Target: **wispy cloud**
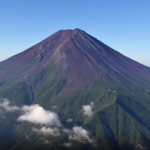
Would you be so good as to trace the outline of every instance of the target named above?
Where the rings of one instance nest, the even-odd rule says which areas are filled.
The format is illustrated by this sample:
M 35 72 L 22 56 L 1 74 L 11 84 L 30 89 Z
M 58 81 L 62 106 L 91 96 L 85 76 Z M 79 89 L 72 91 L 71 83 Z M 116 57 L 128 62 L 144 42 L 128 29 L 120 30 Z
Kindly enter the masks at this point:
M 42 129 L 34 128 L 33 127 L 33 131 L 34 131 L 40 134 L 47 135 L 60 136 L 59 129 L 55 127 L 56 128 L 45 127 L 40 128 Z
M 88 142 L 89 143 L 93 143 L 94 142 L 93 139 L 92 139 L 88 136 L 90 135 L 89 132 L 81 127 L 79 127 L 75 126 L 75 128 L 74 126 L 70 134 L 69 135 L 69 139 L 74 140 L 85 143 Z
M 90 133 L 86 130 L 81 127 L 75 126 L 71 129 L 73 130 L 67 129 L 63 129 L 63 132 L 67 133 L 69 137 L 70 140 L 73 140 L 78 141 L 84 143 L 90 143 L 94 145 L 95 144 L 95 140 L 91 138 L 90 137 Z
M 43 127 L 39 129 L 40 128 L 33 128 L 32 130 L 37 133 L 40 134 L 45 135 L 60 136 L 61 136 L 61 132 L 63 132 L 67 134 L 68 135 L 68 139 L 70 140 L 74 140 L 82 143 L 89 143 L 93 145 L 94 146 L 96 146 L 96 143 L 94 139 L 90 138 L 90 133 L 86 130 L 81 127 L 75 126 L 71 129 L 66 128 L 62 128 L 52 127 L 53 128 L 47 127 Z M 63 146 L 68 147 L 72 146 L 71 145 L 71 143 L 64 143 Z
M 8 99 L 4 99 L 2 103 L 0 103 L 0 107 L 6 110 L 7 111 L 11 111 L 9 112 L 13 111 L 20 110 L 20 108 L 16 106 L 10 106 L 10 101 L 9 103 Z
M 82 106 L 83 112 L 83 113 L 85 116 L 89 116 L 89 118 L 92 114 L 92 110 L 94 106 L 94 103 L 92 102 L 91 101 L 90 105 L 84 105 Z

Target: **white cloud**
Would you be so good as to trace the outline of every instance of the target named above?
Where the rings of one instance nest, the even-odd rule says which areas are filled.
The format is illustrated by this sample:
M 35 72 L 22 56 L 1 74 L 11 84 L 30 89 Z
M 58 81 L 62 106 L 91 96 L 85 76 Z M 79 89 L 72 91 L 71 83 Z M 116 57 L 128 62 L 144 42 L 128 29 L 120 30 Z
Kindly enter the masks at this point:
M 4 99 L 3 103 L 0 103 L 0 107 L 6 110 L 7 111 L 13 111 L 20 110 L 20 108 L 16 106 L 10 106 L 10 101 L 9 103 L 8 99 Z
M 18 117 L 18 121 L 25 121 L 36 124 L 48 125 L 52 126 L 56 126 L 60 127 L 61 125 L 61 123 L 60 123 L 58 115 L 54 112 L 53 112 L 46 110 L 41 106 L 37 104 L 29 106 L 25 105 L 21 107 L 14 106 L 10 106 L 10 102 L 6 99 L 5 98 L 1 104 L 0 102 L 0 107 L 6 110 L 7 111 L 11 111 L 9 112 L 16 111 L 21 111 L 23 114 L 22 115 Z
M 36 108 L 40 106 L 37 104 L 33 104 L 35 105 L 29 105 L 31 106 L 25 105 L 21 108 L 22 111 L 27 112 L 32 111 Z
M 48 135 L 57 136 L 61 136 L 60 132 L 62 132 L 62 131 L 66 133 L 68 135 L 68 139 L 71 140 L 80 141 L 78 142 L 85 143 L 89 143 L 93 145 L 94 146 L 96 146 L 96 141 L 94 139 L 90 138 L 90 133 L 86 130 L 81 127 L 76 126 L 71 129 L 73 130 L 65 128 L 64 129 L 55 127 L 56 128 L 45 127 L 39 128 L 41 129 L 37 128 L 34 128 L 32 129 L 33 131 L 39 133 L 37 134 Z M 69 142 L 67 143 L 63 143 L 62 145 L 66 147 L 70 147 L 73 145 Z
M 34 128 L 33 127 L 33 131 L 38 132 L 36 133 L 47 135 L 60 136 L 59 129 L 55 127 L 56 128 L 45 127 L 40 128 L 42 129 Z
M 61 125 L 61 123 L 60 123 L 58 115 L 54 112 L 48 111 L 49 110 L 44 110 L 43 107 L 39 106 L 41 105 L 36 104 L 36 105 L 27 106 L 23 106 L 21 110 L 24 111 L 24 114 L 19 117 L 18 120 L 19 121 L 25 121 L 36 124 L 48 125 L 52 126 L 56 126 L 60 127 Z
M 62 128 L 62 131 L 68 134 L 72 133 L 71 132 L 71 130 L 69 129 L 64 128 L 63 130 Z
M 73 119 L 72 118 L 68 118 L 67 121 L 68 122 L 73 122 Z
M 90 105 L 84 105 L 82 106 L 83 112 L 83 113 L 85 116 L 89 116 L 89 118 L 92 114 L 92 110 L 94 106 L 94 103 L 92 102 L 91 101 Z
M 21 111 L 23 113 L 20 117 L 19 115 L 18 121 L 27 121 L 31 123 L 40 124 L 55 126 L 61 126 L 61 123 L 60 123 L 58 115 L 54 112 L 49 111 L 47 110 L 43 110 L 45 109 L 41 106 L 37 104 L 29 106 L 25 105 L 21 107 L 14 106 L 10 106 L 10 102 L 6 99 L 4 99 L 4 100 L 1 104 L 0 102 L 0 107 L 6 110 L 7 111 L 11 111 L 9 112 L 16 111 Z
M 63 126 L 62 125 L 57 114 L 54 112 L 53 112 L 46 110 L 41 106 L 37 104 L 36 104 L 29 106 L 25 106 L 25 105 L 21 107 L 14 106 L 10 106 L 10 104 L 8 100 L 6 98 L 3 103 L 0 103 L 0 107 L 1 107 L 7 111 L 18 111 L 18 110 L 23 114 L 18 117 L 18 121 L 26 121 L 35 124 L 45 125 L 44 127 L 38 128 L 33 128 L 33 131 L 43 135 L 61 136 L 60 133 L 62 131 L 69 135 L 68 136 L 69 140 L 74 140 L 85 143 L 90 143 L 94 145 L 95 141 L 94 140 L 90 138 L 90 136 L 89 132 L 81 127 L 74 126 L 71 131 L 71 129 L 63 128 L 65 129 L 59 128 Z M 84 111 L 84 114 L 90 116 L 92 113 L 92 109 L 95 103 L 91 102 L 90 105 L 86 105 L 82 106 Z M 66 147 L 70 147 L 71 145 L 71 143 L 64 143 L 63 145 Z M 68 118 L 67 120 L 68 122 L 72 122 L 73 120 L 72 118 Z M 29 138 L 27 134 L 25 134 L 26 139 L 29 140 Z M 90 108 L 88 107 L 86 106 L 90 106 Z M 5 117 L 2 118 L 6 119 Z
M 71 140 L 75 140 L 83 143 L 90 143 L 94 145 L 95 145 L 95 140 L 90 138 L 90 133 L 86 130 L 81 127 L 76 126 L 71 129 L 73 130 L 67 129 L 63 129 L 63 132 L 67 133 L 69 135 L 69 139 Z
M 69 139 L 74 140 L 85 143 L 88 142 L 89 143 L 93 143 L 94 142 L 93 139 L 92 139 L 88 136 L 90 135 L 89 132 L 81 127 L 79 127 L 75 126 L 75 128 L 74 126 L 70 134 L 69 135 Z

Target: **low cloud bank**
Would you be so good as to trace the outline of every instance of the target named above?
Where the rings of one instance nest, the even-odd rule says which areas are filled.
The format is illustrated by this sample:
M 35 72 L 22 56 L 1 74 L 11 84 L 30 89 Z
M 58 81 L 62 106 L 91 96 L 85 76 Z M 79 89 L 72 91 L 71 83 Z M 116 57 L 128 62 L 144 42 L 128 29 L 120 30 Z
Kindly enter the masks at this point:
M 75 126 L 71 129 L 63 128 L 63 127 L 59 119 L 59 116 L 54 112 L 47 110 L 46 110 L 41 106 L 37 104 L 36 104 L 29 106 L 23 105 L 25 106 L 20 107 L 14 106 L 10 106 L 9 100 L 5 99 L 4 100 L 1 104 L 0 102 L 0 107 L 5 110 L 11 112 L 16 111 L 20 111 L 20 113 L 22 113 L 18 118 L 17 120 L 20 121 L 26 121 L 35 124 L 43 125 L 42 126 L 41 128 L 35 128 L 35 126 L 32 130 L 37 133 L 40 134 L 44 135 L 61 136 L 60 132 L 64 132 L 68 135 L 68 139 L 78 141 L 84 143 L 89 143 L 93 145 L 95 144 L 95 140 L 91 138 L 90 137 L 90 133 L 86 130 L 81 127 Z M 95 103 L 91 102 L 90 105 L 86 105 L 82 106 L 84 113 L 84 115 L 92 116 L 92 109 Z M 72 146 L 71 145 L 71 143 L 64 143 L 63 146 L 68 147 Z M 67 119 L 67 122 L 72 122 L 73 120 L 74 119 L 71 118 Z M 29 140 L 29 138 L 27 134 L 25 134 L 26 139 Z M 2 117 L 5 119 L 8 119 L 4 117 Z
M 90 137 L 90 133 L 86 130 L 81 127 L 75 126 L 71 129 L 63 128 L 65 129 L 63 129 L 55 127 L 56 128 L 45 127 L 39 128 L 41 129 L 37 128 L 33 128 L 33 131 L 39 134 L 48 135 L 57 136 L 61 136 L 61 134 L 59 133 L 64 132 L 67 134 L 68 134 L 68 138 L 69 140 L 73 140 L 83 143 L 89 143 L 94 145 L 95 144 L 95 140 L 91 138 Z M 66 144 L 63 145 L 67 147 L 71 146 L 71 142 L 70 144 L 66 143 Z
M 92 110 L 94 106 L 94 103 L 92 102 L 91 101 L 90 105 L 84 105 L 82 106 L 83 112 L 83 113 L 85 116 L 89 116 L 89 118 L 92 114 Z

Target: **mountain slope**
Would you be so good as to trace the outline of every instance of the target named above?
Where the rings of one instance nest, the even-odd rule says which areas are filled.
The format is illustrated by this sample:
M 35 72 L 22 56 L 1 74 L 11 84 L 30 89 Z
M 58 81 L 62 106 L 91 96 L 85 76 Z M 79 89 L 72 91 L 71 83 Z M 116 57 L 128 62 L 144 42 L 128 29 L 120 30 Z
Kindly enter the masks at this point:
M 1 71 L 0 76 L 1 84 L 7 79 L 16 75 L 21 74 L 20 80 L 24 80 L 28 78 L 31 78 L 37 74 L 41 69 L 41 68 L 48 67 L 52 62 L 58 64 L 57 72 L 58 76 L 65 76 L 68 80 L 72 80 L 76 85 L 80 86 L 89 85 L 95 81 L 93 80 L 114 81 L 125 81 L 132 82 L 132 80 L 135 80 L 135 77 L 141 77 L 145 79 L 150 80 L 150 69 L 122 55 L 96 39 L 92 37 L 83 31 L 78 29 L 73 30 L 61 30 L 39 43 L 25 51 L 1 63 L 0 62 L 0 67 Z
M 0 63 L 0 122 L 0 144 L 0 149 L 9 149 L 16 150 L 21 148 L 24 149 L 106 149 L 110 150 L 143 149 L 150 147 L 150 119 L 149 115 L 150 111 L 150 68 L 147 67 L 126 57 L 78 28 L 74 30 L 61 30 L 55 33 L 41 42 L 22 52 Z M 18 122 L 16 118 L 23 113 L 14 111 L 13 110 L 12 114 L 4 109 L 5 106 L 1 104 L 5 98 L 9 99 L 10 101 L 11 108 L 16 108 L 20 110 L 22 105 L 27 105 L 31 106 L 35 104 L 40 104 L 44 109 L 56 112 L 59 116 L 62 124 L 67 131 L 60 129 L 61 136 L 43 135 L 33 132 L 33 127 L 40 128 L 40 125 L 24 122 Z M 89 143 L 73 140 L 70 141 L 67 134 L 72 132 L 74 126 L 79 126 L 80 131 L 82 128 L 88 131 L 91 136 L 87 138 L 90 142 Z M 85 116 L 83 109 L 84 105 L 88 110 L 90 106 L 92 114 Z M 90 143 L 92 140 L 95 141 L 94 145 Z M 72 119 L 68 123 L 67 119 Z M 47 143 L 43 142 L 43 138 Z M 68 145 L 72 143 L 72 147 Z

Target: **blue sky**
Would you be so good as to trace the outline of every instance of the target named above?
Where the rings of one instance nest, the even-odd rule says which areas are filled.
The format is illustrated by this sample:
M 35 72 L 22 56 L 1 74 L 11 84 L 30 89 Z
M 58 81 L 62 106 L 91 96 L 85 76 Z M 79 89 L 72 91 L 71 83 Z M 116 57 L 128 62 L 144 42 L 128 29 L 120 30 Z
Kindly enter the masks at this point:
M 79 28 L 85 31 L 103 42 L 116 50 L 129 57 L 135 60 L 148 66 L 150 66 L 150 4 L 150 0 L 54 0 L 26 0 L 22 1 L 18 0 L 0 0 L 0 61 L 20 52 L 37 43 L 49 36 L 55 32 L 61 29 L 70 29 Z

